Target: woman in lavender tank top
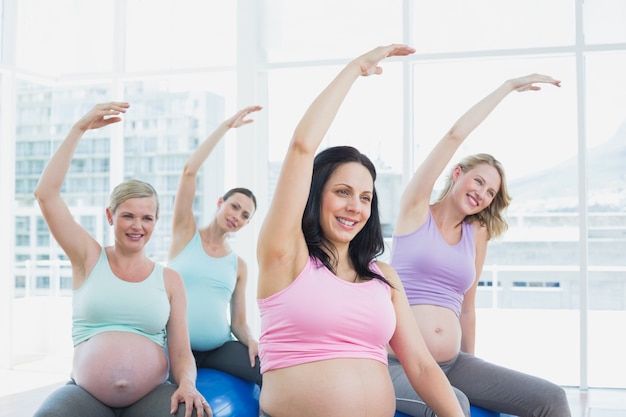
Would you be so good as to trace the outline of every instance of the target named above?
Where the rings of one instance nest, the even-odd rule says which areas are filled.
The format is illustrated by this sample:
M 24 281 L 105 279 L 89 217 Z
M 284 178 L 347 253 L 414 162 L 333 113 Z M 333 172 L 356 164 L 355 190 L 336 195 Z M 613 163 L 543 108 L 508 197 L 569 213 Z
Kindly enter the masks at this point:
M 474 356 L 475 334 L 475 293 L 485 258 L 488 240 L 504 233 L 507 227 L 503 212 L 510 202 L 502 165 L 489 154 L 479 154 L 466 157 L 452 168 L 442 193 L 433 204 L 430 200 L 435 183 L 460 146 L 469 135 L 510 92 L 541 90 L 537 83 L 545 83 L 560 87 L 560 82 L 547 75 L 534 74 L 506 81 L 467 111 L 435 146 L 414 174 L 403 193 L 400 202 L 400 210 L 394 232 L 391 263 L 398 273 L 407 291 L 413 312 L 429 350 L 448 377 L 467 416 L 470 416 L 470 404 L 500 412 L 518 416 L 567 417 L 571 415 L 564 389 L 548 381 L 488 363 Z M 412 416 L 433 416 L 434 414 L 411 388 L 402 369 L 392 353 L 389 360 L 389 369 L 395 385 L 397 409 Z M 433 265 L 431 251 L 436 242 L 437 247 L 450 252 L 448 264 L 465 264 L 464 273 L 446 271 L 447 265 Z M 465 240 L 462 230 L 473 232 L 473 251 L 461 251 L 459 243 Z M 427 288 L 437 288 L 448 297 L 444 300 L 438 300 L 434 292 L 427 293 Z M 427 229 L 432 245 L 426 242 Z

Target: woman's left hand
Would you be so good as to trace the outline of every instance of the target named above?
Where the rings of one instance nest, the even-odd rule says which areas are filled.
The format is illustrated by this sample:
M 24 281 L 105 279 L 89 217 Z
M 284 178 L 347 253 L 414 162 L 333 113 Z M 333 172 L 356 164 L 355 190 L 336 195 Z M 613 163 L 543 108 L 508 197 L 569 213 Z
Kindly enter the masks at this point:
M 255 340 L 251 338 L 248 342 L 248 350 L 251 367 L 254 367 L 256 363 L 256 358 L 258 355 L 258 342 Z
M 355 62 L 360 66 L 361 76 L 378 75 L 382 73 L 382 68 L 378 66 L 380 61 L 386 58 L 396 56 L 406 56 L 414 53 L 415 49 L 406 45 L 400 44 L 390 44 L 392 45 L 378 47 L 362 55 L 355 59 Z
M 213 416 L 211 408 L 208 402 L 200 392 L 190 383 L 182 383 L 174 393 L 171 399 L 171 414 L 176 414 L 180 403 L 185 403 L 185 417 L 191 417 L 192 415 L 193 408 L 195 408 L 198 417 L 202 417 L 205 413 L 209 417 Z

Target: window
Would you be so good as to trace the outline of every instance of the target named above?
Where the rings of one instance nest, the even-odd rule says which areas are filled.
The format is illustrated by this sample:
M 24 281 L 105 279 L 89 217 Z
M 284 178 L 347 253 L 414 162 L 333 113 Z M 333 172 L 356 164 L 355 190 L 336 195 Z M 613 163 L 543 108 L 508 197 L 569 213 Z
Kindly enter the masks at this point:
M 199 180 L 194 215 L 200 224 L 222 189 L 258 183 L 259 211 L 251 225 L 257 232 L 270 199 L 289 139 L 305 109 L 348 59 L 377 45 L 403 41 L 417 48 L 415 56 L 384 63 L 383 76 L 357 80 L 321 147 L 351 143 L 372 158 L 379 172 L 377 187 L 382 201 L 396 201 L 413 170 L 461 113 L 508 78 L 539 71 L 563 80 L 563 87 L 509 95 L 463 145 L 453 161 L 469 153 L 490 152 L 505 164 L 513 201 L 507 214 L 510 228 L 503 238 L 490 244 L 478 294 L 478 349 L 483 358 L 554 380 L 561 384 L 626 388 L 626 366 L 604 360 L 620 356 L 623 343 L 613 324 L 626 320 L 626 195 L 626 177 L 623 173 L 626 137 L 626 82 L 626 6 L 622 0 L 487 1 L 425 0 L 291 2 L 283 0 L 250 1 L 251 9 L 237 8 L 246 2 L 201 2 L 190 0 L 130 0 L 119 2 L 22 0 L 15 35 L 19 52 L 16 64 L 1 62 L 0 77 L 8 71 L 16 79 L 14 96 L 6 99 L 15 106 L 15 201 L 19 207 L 14 236 L 4 237 L 5 247 L 17 245 L 15 259 L 67 259 L 52 238 L 31 196 L 44 165 L 77 119 L 99 101 L 126 100 L 132 104 L 119 127 L 90 131 L 80 143 L 63 191 L 73 211 L 102 242 L 112 242 L 110 227 L 102 221 L 109 191 L 119 180 L 137 176 L 157 186 L 162 200 L 159 239 L 153 239 L 148 252 L 158 260 L 165 260 L 173 199 L 182 167 L 189 155 L 223 120 L 244 105 L 264 105 L 248 132 L 231 132 Z M 397 213 L 397 204 L 380 205 L 385 236 L 389 238 Z M 15 284 L 47 289 L 56 283 L 42 272 L 35 281 L 19 273 Z M 254 242 L 236 242 L 248 264 L 250 277 L 255 277 Z M 236 27 L 251 12 L 257 26 Z M 589 334 L 581 334 L 580 317 L 588 319 Z M 582 360 L 581 340 L 589 346 L 588 358 Z M 72 284 L 62 276 L 59 285 L 68 290 Z M 577 11 L 582 11 L 583 28 L 577 27 Z M 249 312 L 256 312 L 252 295 Z

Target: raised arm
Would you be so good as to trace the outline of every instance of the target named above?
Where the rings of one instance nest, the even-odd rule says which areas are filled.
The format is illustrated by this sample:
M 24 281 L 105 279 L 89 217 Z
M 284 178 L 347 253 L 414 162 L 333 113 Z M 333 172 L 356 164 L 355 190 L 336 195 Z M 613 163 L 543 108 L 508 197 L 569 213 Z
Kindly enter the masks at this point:
M 262 109 L 260 106 L 249 106 L 239 111 L 219 125 L 196 149 L 191 155 L 185 165 L 181 176 L 174 205 L 172 229 L 172 238 L 168 256 L 170 260 L 179 254 L 192 237 L 196 230 L 196 225 L 193 213 L 193 204 L 195 196 L 198 171 L 227 131 L 253 122 L 253 120 L 245 118 L 249 115 Z
M 400 202 L 400 210 L 394 234 L 406 234 L 412 232 L 425 221 L 430 198 L 436 181 L 460 146 L 473 130 L 481 124 L 502 100 L 510 93 L 514 91 L 536 91 L 541 89 L 536 83 L 547 83 L 560 87 L 560 81 L 556 80 L 549 76 L 538 74 L 533 74 L 526 76 L 508 80 L 473 106 L 460 117 L 431 151 L 424 161 L 418 168 L 402 194 Z
M 50 231 L 72 263 L 75 281 L 84 278 L 84 266 L 90 250 L 100 252 L 100 246 L 74 219 L 69 209 L 61 196 L 61 189 L 79 141 L 87 130 L 100 128 L 121 121 L 120 114 L 125 113 L 130 104 L 123 102 L 109 102 L 111 103 L 98 104 L 78 121 L 73 126 L 65 139 L 53 155 L 43 172 L 34 193 Z M 80 284 L 74 281 L 74 285 Z
M 392 56 L 402 56 L 414 53 L 413 49 L 407 46 L 395 44 L 377 48 L 351 61 L 331 82 L 312 103 L 297 126 L 288 148 L 270 207 L 262 226 L 258 239 L 257 258 L 260 266 L 259 277 L 259 297 L 266 297 L 289 285 L 303 267 L 308 257 L 308 251 L 301 227 L 301 223 L 309 192 L 314 158 L 316 151 L 332 122 L 340 106 L 357 77 L 383 73 L 378 64 L 382 59 Z

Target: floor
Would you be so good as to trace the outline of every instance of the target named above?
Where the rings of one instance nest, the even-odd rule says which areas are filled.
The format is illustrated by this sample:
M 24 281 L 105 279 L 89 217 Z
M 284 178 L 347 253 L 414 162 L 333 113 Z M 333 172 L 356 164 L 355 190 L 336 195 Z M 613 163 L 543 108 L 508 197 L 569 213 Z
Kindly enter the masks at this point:
M 67 381 L 67 375 L 54 370 L 42 371 L 33 367 L 24 366 L 11 370 L 0 370 L 0 417 L 15 417 L 32 416 L 45 397 L 55 389 Z M 584 391 L 574 388 L 566 388 L 572 412 L 572 417 L 626 417 L 626 390 L 598 389 L 591 389 Z

